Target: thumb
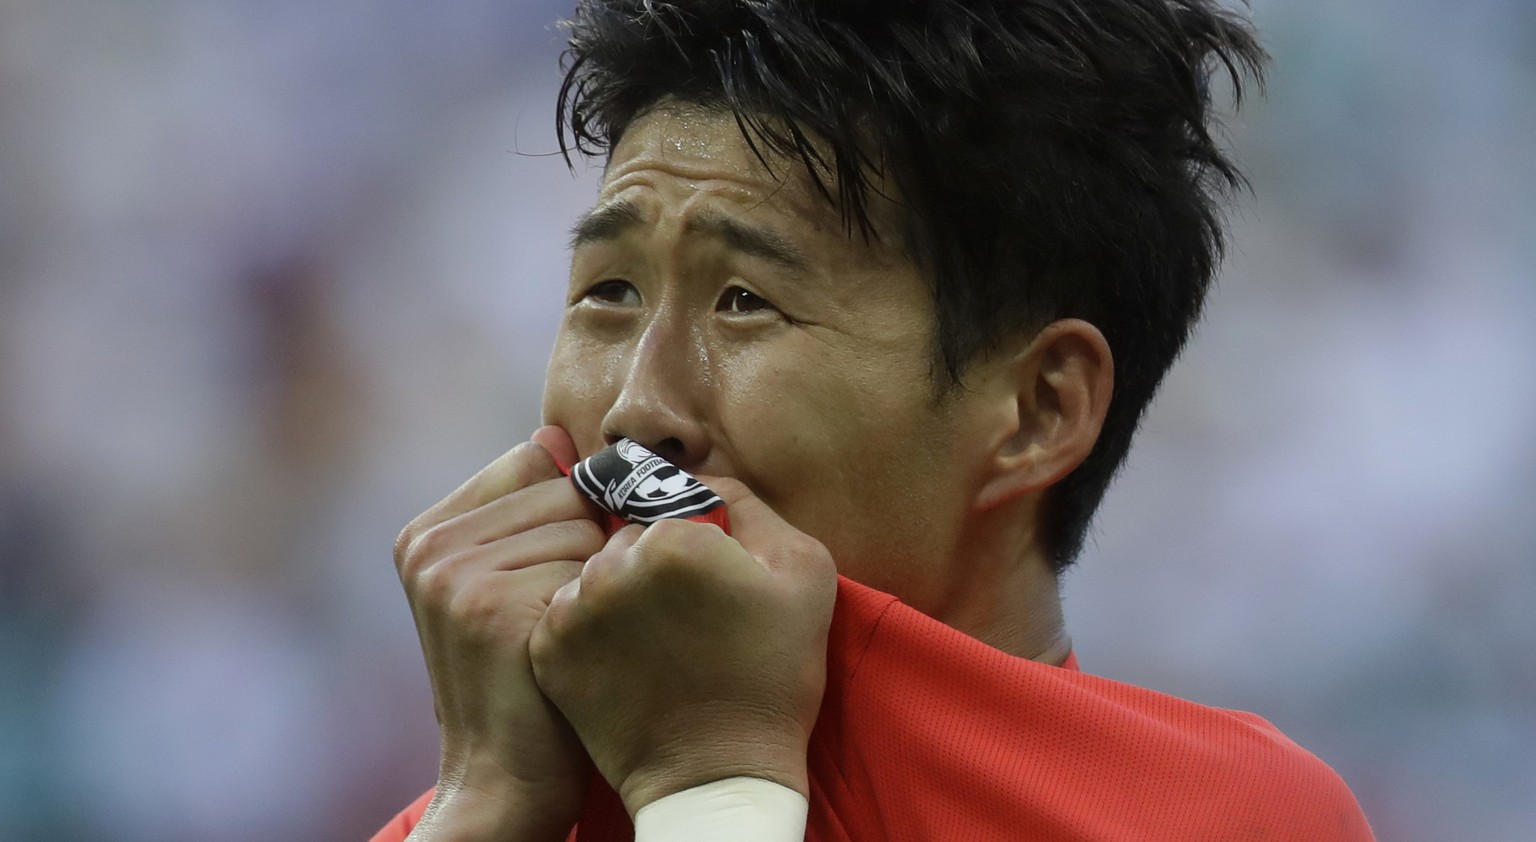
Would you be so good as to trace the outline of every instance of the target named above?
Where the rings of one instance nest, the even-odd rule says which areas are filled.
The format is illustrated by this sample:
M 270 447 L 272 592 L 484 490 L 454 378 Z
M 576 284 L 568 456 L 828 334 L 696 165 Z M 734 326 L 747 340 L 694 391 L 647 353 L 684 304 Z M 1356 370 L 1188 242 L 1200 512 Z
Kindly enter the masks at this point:
M 698 476 L 698 480 L 707 486 L 725 501 L 730 523 L 730 535 L 751 555 L 770 568 L 782 566 L 786 560 L 802 558 L 807 555 L 826 556 L 826 550 L 818 541 L 787 522 L 744 483 L 730 477 Z

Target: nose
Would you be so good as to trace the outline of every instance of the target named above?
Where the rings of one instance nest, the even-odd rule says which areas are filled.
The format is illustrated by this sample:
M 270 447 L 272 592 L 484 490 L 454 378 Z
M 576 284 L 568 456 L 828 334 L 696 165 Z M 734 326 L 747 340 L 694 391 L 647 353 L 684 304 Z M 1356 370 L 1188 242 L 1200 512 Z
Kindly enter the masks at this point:
M 681 319 L 665 311 L 656 314 L 632 346 L 620 392 L 603 419 L 602 431 L 607 445 L 628 437 L 687 471 L 694 471 L 707 460 L 711 444 L 704 415 L 709 357 L 695 331 Z

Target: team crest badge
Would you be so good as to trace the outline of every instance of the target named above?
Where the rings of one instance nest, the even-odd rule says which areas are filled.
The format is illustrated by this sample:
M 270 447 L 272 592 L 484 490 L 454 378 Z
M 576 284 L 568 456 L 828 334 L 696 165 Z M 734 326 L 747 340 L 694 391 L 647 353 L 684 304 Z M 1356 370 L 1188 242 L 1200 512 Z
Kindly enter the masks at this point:
M 724 501 L 694 477 L 631 439 L 622 440 L 580 462 L 571 471 L 571 479 L 578 490 L 608 512 L 627 521 L 646 524 L 669 518 L 694 518 L 724 505 Z

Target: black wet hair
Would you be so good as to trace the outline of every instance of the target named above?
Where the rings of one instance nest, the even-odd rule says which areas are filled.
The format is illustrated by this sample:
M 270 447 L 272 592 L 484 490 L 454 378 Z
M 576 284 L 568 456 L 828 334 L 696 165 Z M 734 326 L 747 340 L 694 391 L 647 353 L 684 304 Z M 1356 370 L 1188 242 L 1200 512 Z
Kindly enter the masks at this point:
M 665 99 L 731 112 L 752 146 L 801 160 L 850 229 L 871 237 L 870 197 L 883 178 L 893 183 L 910 218 L 907 249 L 930 279 L 936 314 L 935 383 L 960 389 L 971 361 L 1058 318 L 1077 317 L 1094 324 L 1107 338 L 1115 360 L 1114 395 L 1101 435 L 1087 460 L 1046 493 L 1044 542 L 1058 572 L 1079 555 L 1094 511 L 1126 455 L 1142 414 L 1191 332 L 1221 257 L 1224 236 L 1218 202 L 1244 180 L 1212 136 L 1211 74 L 1225 72 L 1236 105 L 1248 80 L 1262 81 L 1263 50 L 1242 17 L 1210 0 L 580 0 L 570 30 L 557 121 L 561 152 L 606 156 L 633 121 Z

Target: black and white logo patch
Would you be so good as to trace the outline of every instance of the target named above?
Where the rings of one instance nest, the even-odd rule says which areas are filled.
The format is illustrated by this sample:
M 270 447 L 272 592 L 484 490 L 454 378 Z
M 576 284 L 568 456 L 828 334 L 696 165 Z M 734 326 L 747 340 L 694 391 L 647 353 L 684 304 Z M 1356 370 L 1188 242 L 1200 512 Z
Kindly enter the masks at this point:
M 668 518 L 687 518 L 708 512 L 724 504 L 723 500 L 692 476 L 632 440 L 622 440 L 578 463 L 571 471 L 571 478 L 576 487 L 601 507 L 619 517 L 632 522 L 649 523 Z

